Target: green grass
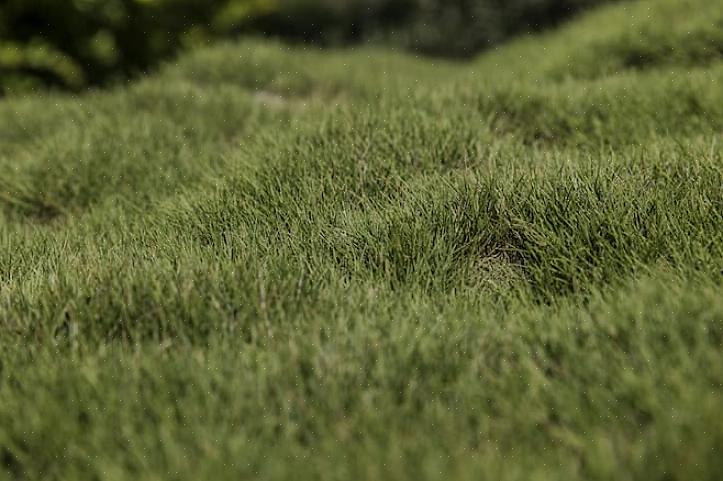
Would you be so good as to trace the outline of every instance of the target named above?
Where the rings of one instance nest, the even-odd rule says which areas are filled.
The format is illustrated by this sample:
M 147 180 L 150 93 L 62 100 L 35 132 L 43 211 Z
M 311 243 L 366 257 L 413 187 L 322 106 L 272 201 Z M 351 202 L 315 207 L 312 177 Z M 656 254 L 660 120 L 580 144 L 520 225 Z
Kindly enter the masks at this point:
M 723 468 L 723 125 L 723 7 L 706 0 L 640 1 L 597 10 L 556 32 L 517 41 L 466 64 L 424 60 L 376 49 L 315 51 L 248 40 L 192 53 L 139 83 L 77 96 L 54 94 L 3 99 L 0 110 L 0 479 L 194 480 L 205 479 L 714 480 Z

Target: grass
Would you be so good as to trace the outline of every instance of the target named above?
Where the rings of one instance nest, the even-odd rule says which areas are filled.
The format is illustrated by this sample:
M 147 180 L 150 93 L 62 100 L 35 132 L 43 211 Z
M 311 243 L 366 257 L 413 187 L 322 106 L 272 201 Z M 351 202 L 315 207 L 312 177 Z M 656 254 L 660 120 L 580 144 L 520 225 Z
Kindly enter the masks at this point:
M 319 52 L 249 40 L 191 53 L 142 82 L 78 96 L 51 93 L 2 100 L 0 110 L 0 479 L 501 479 L 505 480 L 716 479 L 723 468 L 723 165 L 722 8 L 705 0 L 643 0 L 598 9 L 555 32 L 514 42 L 465 65 L 426 60 L 376 49 Z

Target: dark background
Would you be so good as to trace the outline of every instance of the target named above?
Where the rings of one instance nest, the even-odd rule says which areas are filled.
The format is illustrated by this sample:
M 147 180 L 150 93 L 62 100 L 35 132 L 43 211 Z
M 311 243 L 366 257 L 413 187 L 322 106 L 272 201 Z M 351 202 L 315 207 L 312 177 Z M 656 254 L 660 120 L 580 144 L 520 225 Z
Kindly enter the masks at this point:
M 304 42 L 327 46 L 339 46 L 365 42 L 388 44 L 429 55 L 465 58 L 517 34 L 538 30 L 557 24 L 578 11 L 611 0 L 0 0 L 0 89 L 21 90 L 48 87 L 76 90 L 134 76 L 146 72 L 160 61 L 181 49 L 243 34 L 271 36 L 294 42 Z

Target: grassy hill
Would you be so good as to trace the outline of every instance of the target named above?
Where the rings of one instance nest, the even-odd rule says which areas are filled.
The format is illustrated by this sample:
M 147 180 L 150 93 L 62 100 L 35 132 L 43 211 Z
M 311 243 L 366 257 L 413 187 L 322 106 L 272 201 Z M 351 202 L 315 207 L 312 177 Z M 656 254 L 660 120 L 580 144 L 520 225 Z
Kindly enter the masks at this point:
M 376 49 L 318 51 L 253 41 L 218 46 L 185 56 L 152 77 L 126 86 L 74 96 L 51 93 L 0 101 L 0 479 L 270 479 L 714 480 L 723 468 L 723 228 L 723 6 L 706 0 L 642 0 L 601 8 L 552 33 L 522 39 L 465 64 L 432 61 Z

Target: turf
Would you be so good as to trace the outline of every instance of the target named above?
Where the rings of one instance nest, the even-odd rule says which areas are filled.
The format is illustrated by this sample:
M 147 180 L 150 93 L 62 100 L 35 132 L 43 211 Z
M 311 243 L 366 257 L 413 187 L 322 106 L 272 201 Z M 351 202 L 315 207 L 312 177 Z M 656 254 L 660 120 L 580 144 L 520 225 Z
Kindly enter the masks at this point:
M 428 60 L 373 48 L 321 51 L 250 40 L 189 53 L 145 80 L 77 96 L 50 93 L 3 99 L 0 115 L 0 479 L 194 480 L 199 479 L 285 479 L 714 480 L 723 469 L 723 266 L 723 7 L 706 0 L 642 0 L 600 8 L 549 34 L 521 39 L 464 64 Z

